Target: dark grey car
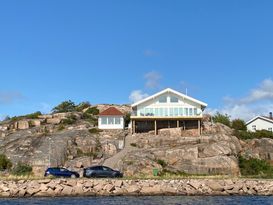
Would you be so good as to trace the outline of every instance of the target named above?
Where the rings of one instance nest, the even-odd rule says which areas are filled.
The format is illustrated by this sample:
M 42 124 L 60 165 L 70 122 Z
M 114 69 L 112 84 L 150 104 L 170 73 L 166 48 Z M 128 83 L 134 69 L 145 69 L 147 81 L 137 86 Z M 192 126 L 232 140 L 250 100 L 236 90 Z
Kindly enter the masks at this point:
M 83 172 L 83 176 L 86 177 L 90 178 L 95 177 L 103 177 L 116 178 L 123 177 L 123 175 L 120 171 L 114 170 L 108 167 L 104 166 L 93 166 L 91 167 L 85 168 Z

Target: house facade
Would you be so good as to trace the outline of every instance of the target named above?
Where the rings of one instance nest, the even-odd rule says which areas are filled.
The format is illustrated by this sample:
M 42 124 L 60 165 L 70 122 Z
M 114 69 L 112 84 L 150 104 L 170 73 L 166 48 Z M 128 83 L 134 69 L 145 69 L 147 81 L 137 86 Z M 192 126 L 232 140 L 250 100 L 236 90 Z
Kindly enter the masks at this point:
M 252 119 L 247 122 L 246 121 L 247 130 L 253 132 L 255 132 L 257 130 L 267 130 L 272 132 L 273 130 L 273 122 L 272 113 L 270 113 L 269 117 L 263 116 L 256 116 L 256 117 Z
M 105 110 L 100 113 L 99 112 L 98 124 L 98 128 L 101 129 L 124 129 L 124 114 L 116 108 L 114 107 L 109 107 L 109 108 Z
M 185 130 L 188 129 L 198 129 L 201 135 L 201 121 L 203 116 L 203 112 L 207 105 L 206 103 L 200 101 L 181 93 L 169 88 L 163 90 L 136 103 L 132 104 L 132 108 L 131 123 L 132 133 L 145 132 L 154 130 L 156 135 L 158 130 L 158 129 L 167 128 L 171 128 L 180 127 Z

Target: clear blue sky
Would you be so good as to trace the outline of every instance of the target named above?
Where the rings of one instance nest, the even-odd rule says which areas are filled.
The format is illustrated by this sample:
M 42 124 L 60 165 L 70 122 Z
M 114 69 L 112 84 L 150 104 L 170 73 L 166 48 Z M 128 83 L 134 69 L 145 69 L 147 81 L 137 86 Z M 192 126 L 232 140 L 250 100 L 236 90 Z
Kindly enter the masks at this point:
M 229 97 L 238 101 L 250 95 L 253 90 L 262 88 L 265 79 L 271 83 L 273 68 L 273 1 L 269 0 L 230 0 L 226 1 L 212 0 L 149 0 L 140 0 L 136 1 L 120 0 L 75 1 L 69 0 L 8 0 L 0 2 L 0 116 L 8 115 L 12 116 L 38 111 L 47 112 L 55 105 L 65 100 L 70 99 L 76 102 L 89 101 L 93 104 L 100 103 L 129 103 L 129 96 L 132 91 L 139 90 L 144 93 L 151 94 L 165 87 L 170 87 L 183 92 L 188 88 L 188 94 L 209 104 L 210 109 L 222 109 L 227 106 L 223 98 Z M 151 77 L 155 82 L 153 86 L 145 86 Z M 267 96 L 267 104 L 272 105 L 272 98 Z M 156 77 L 150 76 L 146 73 L 156 74 Z

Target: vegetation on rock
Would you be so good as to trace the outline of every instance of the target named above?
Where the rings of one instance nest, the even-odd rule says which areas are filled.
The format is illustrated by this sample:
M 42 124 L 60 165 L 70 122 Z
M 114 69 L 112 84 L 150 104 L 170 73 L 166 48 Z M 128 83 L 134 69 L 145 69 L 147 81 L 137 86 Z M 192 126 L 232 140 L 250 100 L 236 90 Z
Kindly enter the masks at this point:
M 62 120 L 62 124 L 65 125 L 70 125 L 74 124 L 77 120 L 77 117 L 75 115 L 71 115 L 65 119 Z
M 12 162 L 5 156 L 7 155 L 1 154 L 0 155 L 0 171 L 9 170 L 12 166 Z
M 214 122 L 222 123 L 223 124 L 229 127 L 231 127 L 231 123 L 230 116 L 229 116 L 226 114 L 224 115 L 218 112 L 212 117 L 212 118 Z
M 76 107 L 75 103 L 70 100 L 66 101 L 65 101 L 53 108 L 52 111 L 53 113 L 57 113 L 70 112 L 76 111 Z
M 77 105 L 76 107 L 76 111 L 81 112 L 85 109 L 91 106 L 90 102 L 86 101 L 87 102 L 82 102 Z
M 24 164 L 20 162 L 13 168 L 12 173 L 13 175 L 20 176 L 30 175 L 32 172 L 32 167 L 26 164 Z
M 234 119 L 233 121 L 232 119 L 231 127 L 236 130 L 246 131 L 247 129 L 246 125 L 244 121 L 245 120 L 238 119 Z
M 263 130 L 257 130 L 256 132 L 244 131 L 236 130 L 235 129 L 234 134 L 237 138 L 244 140 L 251 139 L 259 138 L 257 139 L 264 138 L 269 138 L 273 139 L 273 133 L 271 131 Z
M 273 175 L 273 168 L 271 164 L 265 160 L 256 159 L 252 158 L 247 159 L 240 156 L 239 159 L 239 165 L 241 173 L 244 176 L 253 176 L 268 177 L 272 177 Z
M 9 119 L 12 121 L 12 122 L 24 119 L 37 119 L 38 117 L 39 116 L 43 114 L 39 111 L 29 114 L 20 116 L 15 116 Z

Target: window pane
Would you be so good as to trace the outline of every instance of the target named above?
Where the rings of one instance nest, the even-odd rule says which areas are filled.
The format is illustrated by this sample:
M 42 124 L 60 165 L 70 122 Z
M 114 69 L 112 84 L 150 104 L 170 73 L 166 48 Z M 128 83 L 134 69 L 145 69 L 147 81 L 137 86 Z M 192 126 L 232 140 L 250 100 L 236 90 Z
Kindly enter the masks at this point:
M 117 117 L 115 119 L 115 124 L 120 124 L 120 119 L 121 118 Z
M 108 124 L 114 124 L 114 118 L 112 117 L 108 117 Z
M 159 108 L 159 116 L 163 116 L 163 108 Z
M 158 116 L 159 115 L 158 110 L 158 108 L 155 108 L 155 116 Z
M 179 102 L 178 101 L 178 98 L 173 96 L 171 96 L 170 101 L 170 102 L 175 103 Z
M 107 124 L 107 117 L 102 117 L 101 120 L 101 124 L 105 124 L 103 125 Z
M 193 109 L 191 108 L 189 108 L 189 116 L 192 116 L 193 114 Z
M 179 116 L 183 116 L 183 108 L 179 108 Z
M 184 108 L 185 117 L 186 116 L 188 116 L 188 108 Z
M 174 108 L 174 116 L 178 116 L 178 108 Z
M 160 96 L 159 98 L 159 102 L 162 103 L 166 103 L 167 101 L 167 97 L 165 96 Z
M 173 108 L 169 108 L 169 112 L 170 116 L 173 116 Z
M 164 116 L 169 116 L 168 112 L 168 108 L 164 108 L 165 113 Z
M 194 114 L 196 117 L 197 113 L 197 108 L 194 108 Z

